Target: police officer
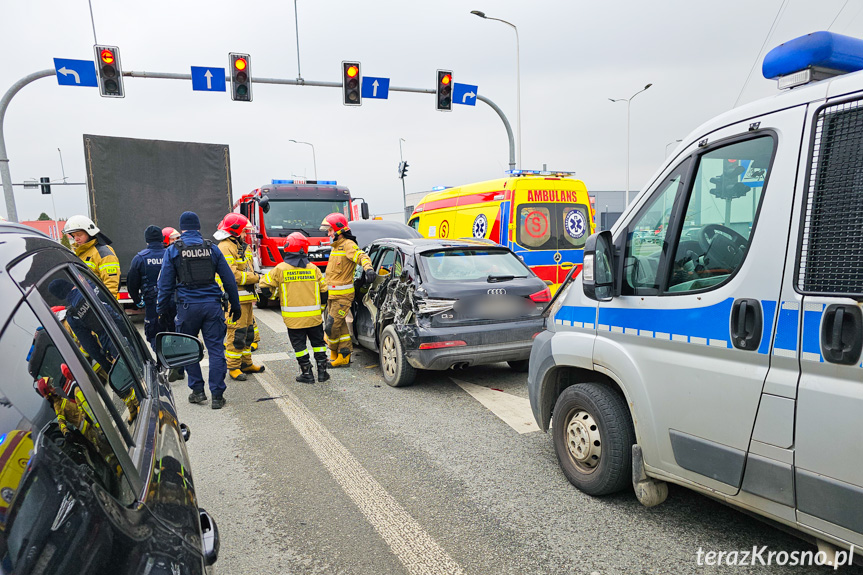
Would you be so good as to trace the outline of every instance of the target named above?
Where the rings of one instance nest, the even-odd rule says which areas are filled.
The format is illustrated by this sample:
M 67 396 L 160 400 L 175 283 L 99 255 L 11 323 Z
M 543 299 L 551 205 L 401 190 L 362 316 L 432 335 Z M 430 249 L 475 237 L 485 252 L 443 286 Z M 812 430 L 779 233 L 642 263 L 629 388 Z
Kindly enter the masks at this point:
M 352 349 L 351 337 L 347 325 L 347 315 L 350 311 L 354 296 L 354 273 L 356 265 L 361 265 L 365 271 L 364 281 L 371 283 L 376 276 L 368 256 L 356 246 L 356 237 L 352 235 L 345 215 L 336 212 L 326 216 L 322 222 L 320 229 L 327 232 L 331 240 L 332 246 L 325 274 L 329 295 L 324 330 L 327 336 L 330 350 L 330 367 L 349 366 Z
M 322 303 L 327 302 L 327 285 L 317 266 L 311 263 L 306 256 L 309 245 L 308 238 L 297 231 L 288 235 L 285 247 L 284 262 L 280 263 L 260 280 L 260 285 L 271 288 L 279 295 L 283 320 L 288 329 L 289 338 L 301 370 L 301 375 L 296 377 L 296 381 L 310 384 L 315 382 L 306 343 L 307 338 L 311 343 L 317 367 L 318 381 L 324 382 L 330 379 L 327 369 L 326 349 L 321 314 Z
M 151 225 L 146 228 L 144 235 L 148 247 L 137 253 L 132 260 L 127 277 L 127 287 L 130 298 L 140 307 L 144 306 L 145 312 L 144 329 L 145 337 L 155 352 L 155 336 L 161 331 L 173 331 L 173 326 L 163 330 L 156 313 L 157 287 L 158 276 L 161 270 L 165 249 L 162 232 L 157 226 Z
M 252 249 L 243 241 L 242 236 L 251 223 L 244 215 L 237 213 L 229 213 L 222 220 L 214 237 L 219 242 L 218 247 L 232 271 L 238 287 L 240 304 L 242 312 L 238 321 L 232 321 L 227 317 L 227 336 L 225 342 L 225 351 L 228 373 L 232 379 L 244 381 L 247 373 L 263 372 L 266 367 L 256 365 L 252 362 L 251 347 L 254 338 L 253 323 L 253 308 L 257 298 L 255 287 L 259 279 L 252 266 Z
M 110 246 L 111 240 L 106 237 L 89 217 L 81 215 L 76 215 L 67 220 L 63 231 L 71 237 L 74 242 L 74 252 L 97 276 L 113 295 L 116 299 L 119 293 L 120 271 L 119 261 L 114 251 Z
M 226 332 L 225 318 L 221 304 L 222 291 L 214 278 L 218 274 L 230 302 L 231 318 L 234 322 L 240 318 L 241 310 L 236 283 L 232 272 L 220 251 L 209 241 L 202 238 L 200 231 L 200 220 L 194 212 L 186 211 L 180 217 L 181 237 L 166 250 L 158 283 L 157 311 L 160 315 L 169 311 L 171 300 L 176 292 L 177 311 L 176 328 L 178 332 L 194 336 L 201 332 L 209 354 L 209 387 L 212 394 L 211 409 L 221 409 L 225 403 L 224 399 L 226 367 L 223 344 Z M 190 403 L 202 403 L 207 400 L 200 364 L 187 365 L 189 377 L 188 385 L 192 391 L 189 397 Z

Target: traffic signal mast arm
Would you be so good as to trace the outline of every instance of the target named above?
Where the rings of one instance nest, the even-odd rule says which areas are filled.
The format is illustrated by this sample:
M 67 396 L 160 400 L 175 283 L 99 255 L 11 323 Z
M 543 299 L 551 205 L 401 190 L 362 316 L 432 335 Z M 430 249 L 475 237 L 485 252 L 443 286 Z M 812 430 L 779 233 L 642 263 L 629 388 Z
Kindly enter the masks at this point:
M 25 86 L 39 79 L 47 77 L 55 77 L 57 72 L 54 68 L 38 71 L 24 77 L 12 85 L 0 99 L 0 176 L 2 180 L 7 217 L 11 221 L 17 221 L 17 210 L 15 206 L 8 156 L 5 143 L 4 127 L 6 111 L 13 97 Z M 494 102 L 482 95 L 477 95 L 477 99 L 489 105 L 498 115 L 503 123 L 507 134 L 509 147 L 509 166 L 513 171 L 516 165 L 515 158 L 515 144 L 511 125 L 503 112 Z M 307 86 L 342 88 L 342 82 L 328 82 L 290 79 L 262 78 L 254 77 L 252 83 Z M 137 78 L 175 79 L 191 81 L 192 77 L 190 73 L 168 73 L 137 71 L 123 71 L 121 76 Z M 390 86 L 389 91 L 428 94 L 436 95 L 436 89 L 397 87 Z M 226 74 L 225 81 L 230 83 L 230 75 Z

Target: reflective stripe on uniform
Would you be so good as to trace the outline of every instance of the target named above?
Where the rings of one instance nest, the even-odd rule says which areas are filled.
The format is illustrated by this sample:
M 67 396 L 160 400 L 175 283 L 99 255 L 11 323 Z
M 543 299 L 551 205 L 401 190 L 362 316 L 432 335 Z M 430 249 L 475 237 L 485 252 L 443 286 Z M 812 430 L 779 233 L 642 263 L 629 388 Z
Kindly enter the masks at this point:
M 87 260 L 89 261 L 85 261 L 84 263 L 93 270 L 95 271 L 97 268 L 96 269 L 96 265 L 94 262 Z
M 238 284 L 242 286 L 246 285 L 247 281 L 247 274 L 246 272 L 242 272 L 241 277 L 241 282 Z
M 353 284 L 352 284 L 338 286 L 332 285 L 328 286 L 328 292 L 331 296 L 349 293 L 354 293 L 354 288 Z
M 104 270 L 117 271 L 119 270 L 119 263 L 115 262 L 107 262 L 109 263 L 101 264 L 99 267 L 100 270 Z
M 317 306 L 291 307 L 282 307 L 282 316 L 295 318 L 302 317 L 310 317 L 319 316 L 321 313 L 321 307 Z M 305 310 L 303 311 L 297 311 L 299 310 Z
M 295 357 L 298 358 L 308 355 L 308 350 L 306 349 L 301 350 L 303 351 L 295 351 Z
M 233 352 L 225 350 L 225 356 L 231 358 L 242 358 L 242 352 Z
M 325 346 L 323 347 L 313 347 L 312 349 L 314 353 L 322 352 L 326 351 L 327 348 Z
M 224 256 L 227 263 L 231 264 L 235 263 L 234 257 L 230 255 L 226 254 Z
M 332 250 L 330 253 L 330 257 L 342 256 L 346 256 L 346 252 L 342 250 Z
M 351 340 L 351 336 L 349 335 L 345 335 L 338 338 L 338 341 L 349 341 Z

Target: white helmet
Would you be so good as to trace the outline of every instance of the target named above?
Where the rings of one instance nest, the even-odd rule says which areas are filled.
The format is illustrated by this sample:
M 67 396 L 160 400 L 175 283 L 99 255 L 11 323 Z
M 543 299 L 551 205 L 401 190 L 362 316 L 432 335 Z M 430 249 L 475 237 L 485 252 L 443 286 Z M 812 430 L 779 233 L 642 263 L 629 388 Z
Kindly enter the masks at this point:
M 63 230 L 64 234 L 69 234 L 75 231 L 83 231 L 92 237 L 101 232 L 100 230 L 89 217 L 82 215 L 76 215 L 69 218 L 66 223 Z

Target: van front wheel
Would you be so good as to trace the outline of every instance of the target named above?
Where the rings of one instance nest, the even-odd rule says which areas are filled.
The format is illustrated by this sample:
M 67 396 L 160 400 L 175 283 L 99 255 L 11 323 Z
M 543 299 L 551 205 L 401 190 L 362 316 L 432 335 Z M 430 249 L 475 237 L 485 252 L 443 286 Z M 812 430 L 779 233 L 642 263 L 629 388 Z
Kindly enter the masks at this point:
M 614 493 L 627 487 L 631 481 L 631 452 L 634 441 L 634 433 L 628 409 L 623 397 L 607 386 L 595 383 L 584 383 L 568 387 L 558 398 L 553 412 L 552 431 L 554 446 L 561 467 L 568 480 L 581 491 L 596 496 Z

